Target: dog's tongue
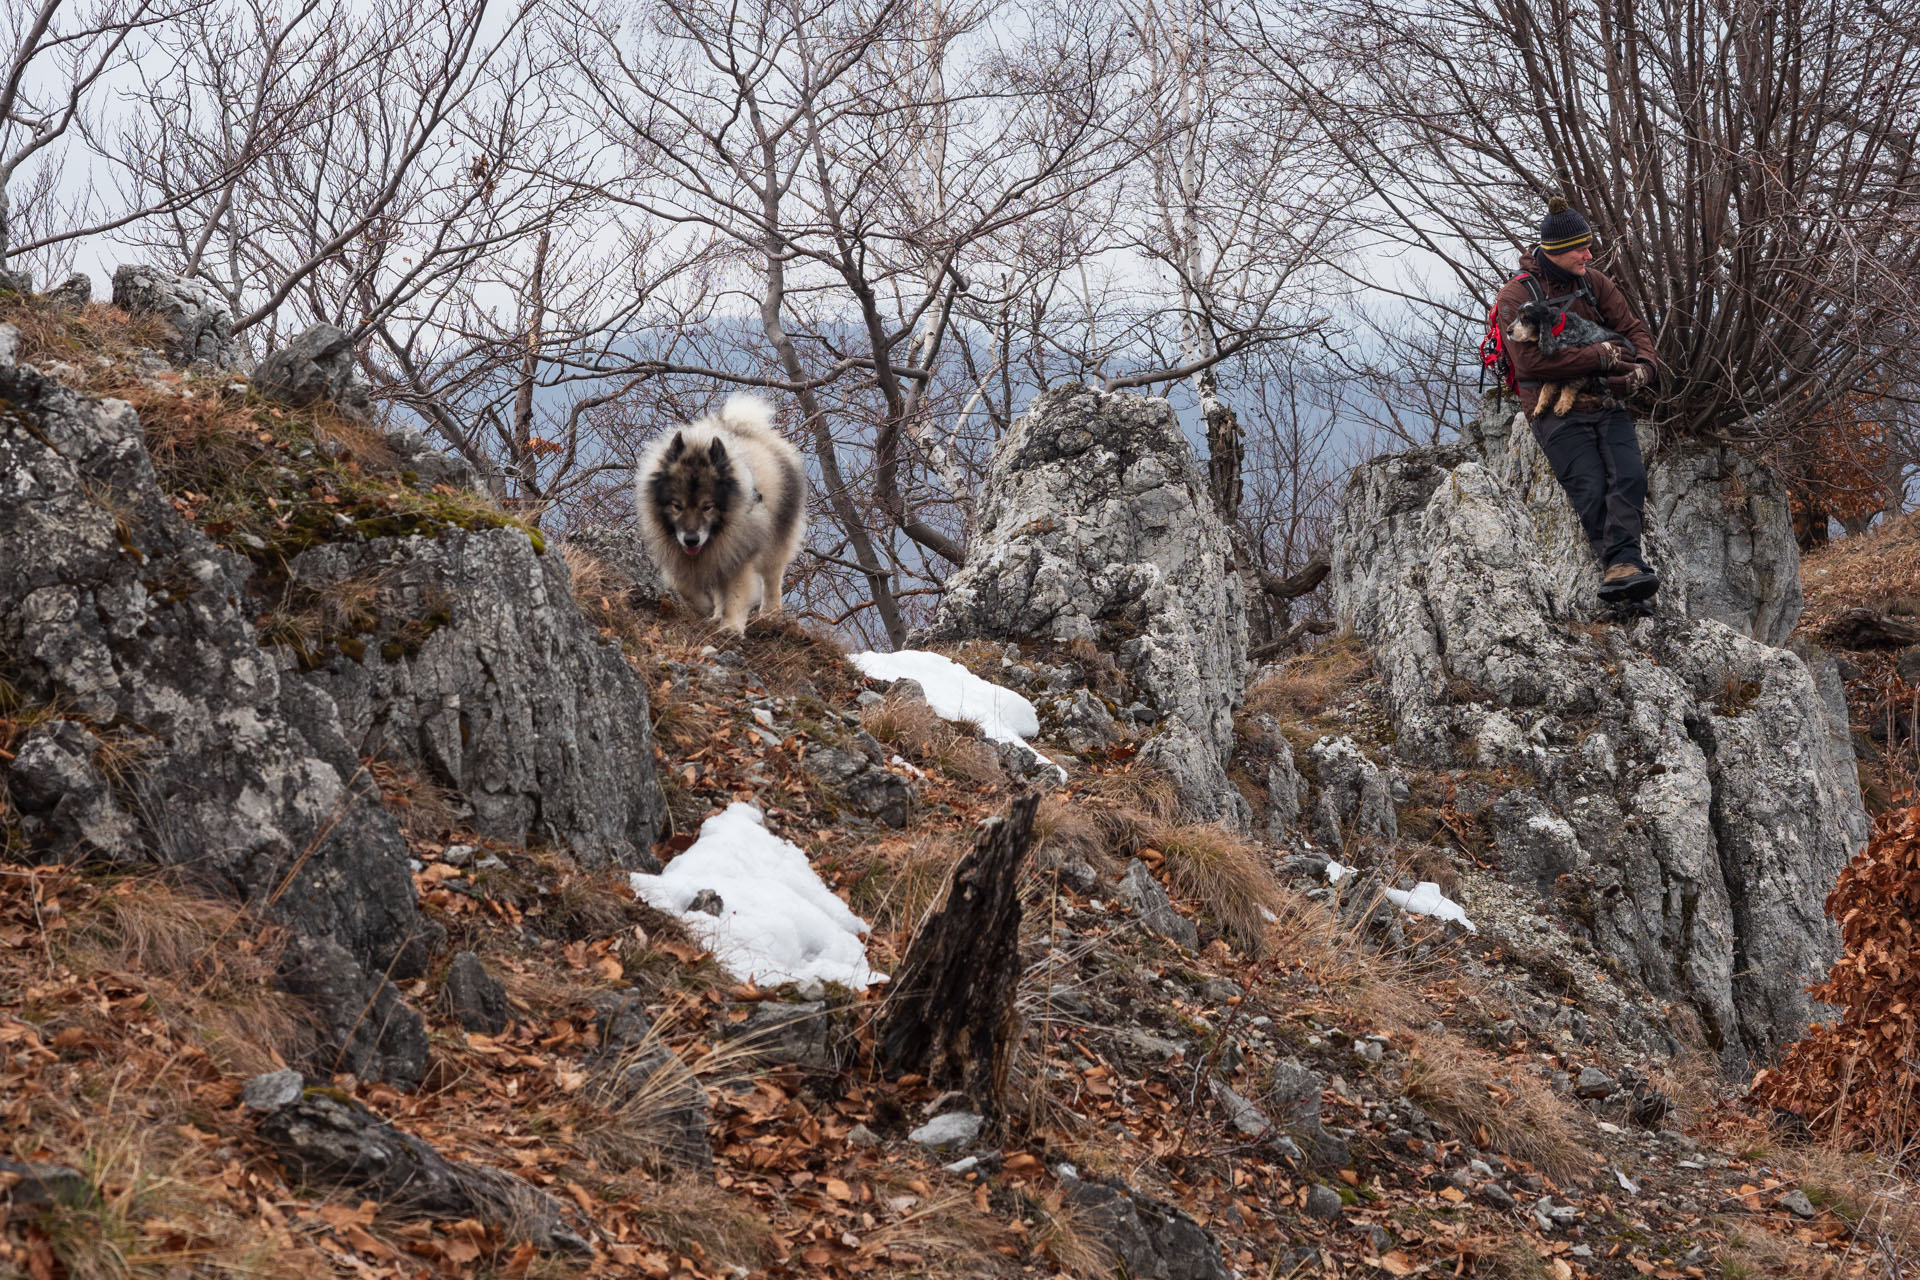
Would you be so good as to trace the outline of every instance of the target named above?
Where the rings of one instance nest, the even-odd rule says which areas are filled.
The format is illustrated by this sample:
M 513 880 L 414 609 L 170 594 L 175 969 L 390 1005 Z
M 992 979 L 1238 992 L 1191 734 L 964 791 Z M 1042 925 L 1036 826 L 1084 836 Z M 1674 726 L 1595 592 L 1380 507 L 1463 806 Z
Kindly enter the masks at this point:
M 683 548 L 688 556 L 697 556 L 703 548 L 704 544 L 688 547 L 683 544 Z

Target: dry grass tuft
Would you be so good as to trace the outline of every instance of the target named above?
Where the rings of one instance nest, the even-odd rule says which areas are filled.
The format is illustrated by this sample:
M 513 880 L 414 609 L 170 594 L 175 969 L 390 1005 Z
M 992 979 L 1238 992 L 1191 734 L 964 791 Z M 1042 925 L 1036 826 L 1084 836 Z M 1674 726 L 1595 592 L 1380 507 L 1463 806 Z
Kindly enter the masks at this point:
M 1198 902 L 1235 947 L 1250 955 L 1260 955 L 1271 917 L 1278 914 L 1286 894 L 1259 849 L 1215 824 L 1158 825 L 1150 832 L 1151 845 L 1164 856 L 1164 868 L 1177 894 Z
M 779 696 L 844 694 L 851 695 L 861 687 L 862 677 L 846 660 L 846 649 L 828 633 L 785 612 L 759 616 L 751 621 L 744 639 L 736 642 L 747 659 L 749 668 L 759 675 L 769 692 Z
M 367 767 L 380 792 L 382 803 L 395 817 L 409 842 L 441 840 L 465 824 L 469 815 L 455 792 L 417 773 L 382 760 L 375 760 Z
M 154 876 L 123 878 L 100 895 L 66 933 L 58 957 L 81 977 L 138 974 L 159 1017 L 179 1036 L 197 1041 L 223 1070 L 250 1075 L 304 1059 L 314 1043 L 315 1029 L 300 1002 L 274 989 L 282 933 L 253 919 L 241 905 L 193 895 Z
M 1404 1082 L 1407 1095 L 1463 1135 L 1486 1134 L 1479 1144 L 1526 1160 L 1558 1180 L 1591 1168 L 1591 1156 L 1576 1134 L 1568 1104 L 1543 1080 L 1521 1066 L 1507 1064 L 1463 1043 L 1450 1033 L 1413 1032 Z
M 1833 617 L 1849 608 L 1871 608 L 1885 612 L 1904 598 L 1920 597 L 1920 512 L 1913 512 L 1883 522 L 1865 533 L 1844 538 L 1806 555 L 1801 561 L 1801 577 L 1806 604 L 1797 630 L 1805 635 L 1819 630 Z
M 1365 921 L 1372 913 L 1372 904 L 1350 915 L 1339 915 L 1283 887 L 1275 921 L 1267 933 L 1271 957 L 1280 967 L 1298 969 L 1356 1017 L 1372 1027 L 1402 1029 L 1424 1024 L 1429 1017 L 1418 982 L 1425 965 L 1412 961 L 1405 953 L 1378 950 L 1367 937 Z
M 1049 793 L 1039 801 L 1032 827 L 1032 848 L 1036 857 L 1045 856 L 1059 860 L 1084 859 L 1098 870 L 1107 859 L 1106 833 L 1098 820 L 1087 806 L 1077 800 Z
M 1245 716 L 1270 715 L 1281 721 L 1309 719 L 1334 706 L 1342 693 L 1363 681 L 1370 671 L 1370 660 L 1364 644 L 1350 632 L 1332 638 L 1305 653 L 1283 661 L 1248 689 L 1243 708 Z
M 1114 1275 L 1119 1259 L 1102 1234 L 1100 1225 L 1084 1210 L 1063 1200 L 1055 1192 L 1036 1214 L 1038 1221 L 1030 1238 L 1031 1249 L 1049 1260 L 1058 1271 L 1072 1277 L 1099 1280 Z
M 703 1256 L 728 1267 L 760 1272 L 780 1260 L 781 1242 L 772 1227 L 753 1207 L 706 1181 L 689 1177 L 658 1181 L 650 1179 L 637 1183 L 629 1200 L 639 1206 L 633 1218 L 648 1233 L 679 1256 Z
M 923 699 L 891 696 L 863 710 L 862 725 L 873 737 L 923 766 L 935 768 L 952 780 L 972 786 L 1000 785 L 1006 779 L 996 750 L 980 736 L 976 727 L 944 721 Z
M 972 846 L 965 831 L 936 831 L 916 837 L 898 837 L 858 845 L 833 861 L 833 869 L 848 888 L 848 898 L 853 910 L 872 925 L 876 933 L 897 933 L 913 931 L 941 896 L 951 872 Z
M 625 575 L 579 545 L 569 542 L 561 546 L 561 555 L 569 570 L 572 596 L 584 616 L 595 625 L 609 629 L 622 639 L 635 640 L 642 633 L 642 624 L 629 596 L 629 583 Z
M 738 1040 L 713 1047 L 690 1062 L 681 1059 L 656 1027 L 624 1049 L 617 1059 L 596 1070 L 590 1083 L 572 1099 L 574 1146 L 603 1165 L 619 1172 L 639 1168 L 661 1173 L 706 1156 L 707 1089 L 747 1084 L 758 1053 L 754 1046 Z
M 997 750 L 982 738 L 965 733 L 943 724 L 948 731 L 936 743 L 930 754 L 930 762 L 950 779 L 972 786 L 997 786 L 1006 780 Z
M 960 1191 L 926 1197 L 900 1217 L 861 1235 L 863 1255 L 887 1257 L 891 1265 L 881 1273 L 974 1280 L 1017 1273 L 1001 1250 L 1010 1240 L 1003 1223 L 975 1205 L 971 1196 Z M 918 1196 L 921 1192 L 911 1186 L 912 1171 L 902 1169 L 890 1176 L 876 1177 L 875 1192 L 883 1200 L 905 1194 Z
M 1180 803 L 1171 782 L 1150 766 L 1136 763 L 1123 770 L 1089 776 L 1079 788 L 1086 815 L 1099 830 L 1105 848 L 1116 856 L 1130 856 L 1149 845 L 1155 828 L 1178 819 Z
M 867 707 L 861 713 L 862 727 L 876 739 L 906 755 L 923 758 L 929 750 L 942 723 L 925 699 L 892 695 Z
M 1816 1208 L 1833 1213 L 1847 1223 L 1856 1243 L 1871 1248 L 1878 1257 L 1893 1264 L 1888 1273 L 1904 1275 L 1920 1265 L 1920 1190 L 1902 1170 L 1911 1168 L 1918 1152 L 1904 1152 L 1875 1156 L 1846 1151 L 1828 1143 L 1784 1149 L 1772 1154 L 1775 1162 L 1788 1168 Z M 1791 1274 L 1754 1271 L 1754 1275 Z
M 116 385 L 124 377 L 127 360 L 141 348 L 161 348 L 170 335 L 167 326 L 156 316 L 135 317 L 108 304 L 95 303 L 76 309 L 56 307 L 40 300 L 26 299 L 7 307 L 0 318 L 20 331 L 18 358 L 58 377 L 63 383 L 89 393 Z
M 652 730 L 656 743 L 665 748 L 664 754 L 669 762 L 683 758 L 709 743 L 728 721 L 721 710 L 700 698 L 676 698 L 670 681 L 663 680 L 655 684 L 651 698 L 653 721 Z

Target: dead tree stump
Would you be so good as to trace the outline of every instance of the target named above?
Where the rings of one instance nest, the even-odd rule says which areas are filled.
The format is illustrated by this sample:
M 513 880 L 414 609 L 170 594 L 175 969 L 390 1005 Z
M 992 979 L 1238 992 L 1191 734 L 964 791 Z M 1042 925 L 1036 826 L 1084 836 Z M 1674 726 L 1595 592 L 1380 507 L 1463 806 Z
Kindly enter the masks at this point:
M 982 822 L 973 850 L 957 866 L 946 899 L 916 933 L 880 1013 L 877 1043 L 880 1061 L 895 1072 L 921 1072 L 937 1085 L 964 1090 L 988 1120 L 997 1120 L 1017 1033 L 1015 998 L 1020 971 L 1018 870 L 1028 848 L 1038 794 L 1014 798 L 1009 814 Z

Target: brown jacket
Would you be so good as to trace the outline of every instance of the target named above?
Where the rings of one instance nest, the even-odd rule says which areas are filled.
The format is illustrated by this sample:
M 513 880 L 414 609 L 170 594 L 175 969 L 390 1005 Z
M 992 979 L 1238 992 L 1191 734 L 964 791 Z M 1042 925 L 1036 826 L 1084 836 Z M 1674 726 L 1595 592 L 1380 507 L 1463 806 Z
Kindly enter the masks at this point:
M 1536 343 L 1513 340 L 1510 327 L 1520 308 L 1533 298 L 1525 280 L 1514 279 L 1501 289 L 1496 300 L 1496 315 L 1520 388 L 1519 392 L 1524 410 L 1532 417 L 1542 384 L 1553 382 L 1581 381 L 1607 373 L 1609 356 L 1602 345 L 1570 349 L 1550 358 L 1541 355 Z M 1631 360 L 1622 354 L 1619 364 L 1599 382 L 1589 382 L 1575 400 L 1573 412 L 1588 412 L 1613 407 L 1628 390 L 1624 375 L 1632 362 L 1647 363 L 1656 379 L 1665 373 L 1645 324 L 1631 314 L 1619 286 L 1590 266 L 1583 277 L 1596 306 L 1578 297 L 1567 308 L 1625 336 L 1635 349 Z M 1562 297 L 1561 288 L 1545 276 L 1534 276 L 1549 300 Z M 1533 253 L 1522 253 L 1519 270 L 1535 274 Z

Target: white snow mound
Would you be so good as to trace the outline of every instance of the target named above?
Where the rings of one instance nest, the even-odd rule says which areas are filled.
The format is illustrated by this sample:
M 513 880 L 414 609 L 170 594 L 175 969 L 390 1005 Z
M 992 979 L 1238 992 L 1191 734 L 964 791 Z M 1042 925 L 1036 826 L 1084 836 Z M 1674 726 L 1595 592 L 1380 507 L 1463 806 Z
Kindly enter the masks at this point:
M 1019 745 L 1045 765 L 1055 763 L 1032 747 L 1027 740 L 1038 735 L 1040 728 L 1036 707 L 1024 696 L 981 678 L 946 656 L 924 651 L 903 650 L 891 653 L 863 652 L 850 655 L 848 660 L 871 679 L 891 681 L 910 678 L 920 684 L 934 713 L 944 719 L 975 724 L 988 740 Z
M 734 978 L 766 987 L 814 979 L 860 989 L 887 979 L 869 967 L 862 937 L 870 927 L 824 885 L 799 847 L 767 831 L 761 813 L 748 804 L 736 803 L 703 824 L 698 839 L 657 875 L 633 873 L 629 881 L 637 896 L 656 908 L 673 913 Z M 697 894 L 710 888 L 720 896 L 724 907 L 718 917 L 687 909 Z
M 1478 932 L 1460 905 L 1444 895 L 1435 882 L 1419 882 L 1412 891 L 1389 889 L 1383 891 L 1385 896 L 1411 914 L 1427 916 L 1448 922 L 1456 922 L 1472 933 Z

